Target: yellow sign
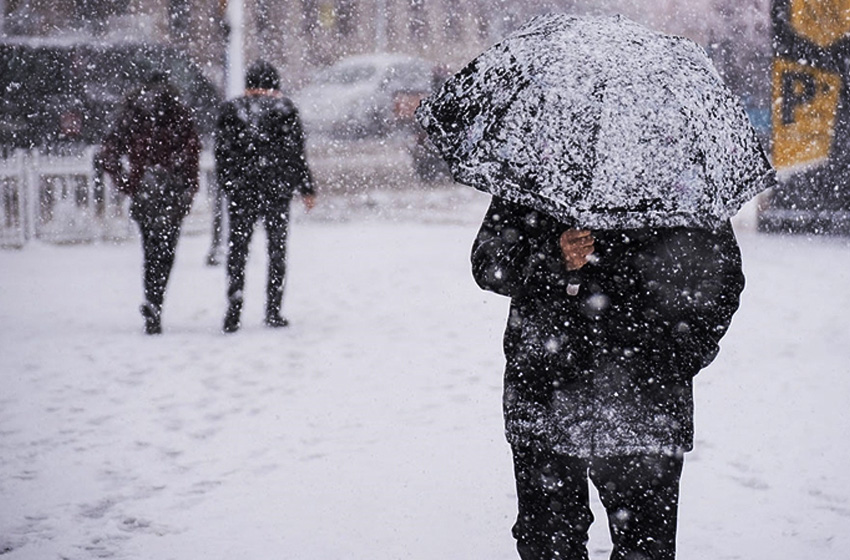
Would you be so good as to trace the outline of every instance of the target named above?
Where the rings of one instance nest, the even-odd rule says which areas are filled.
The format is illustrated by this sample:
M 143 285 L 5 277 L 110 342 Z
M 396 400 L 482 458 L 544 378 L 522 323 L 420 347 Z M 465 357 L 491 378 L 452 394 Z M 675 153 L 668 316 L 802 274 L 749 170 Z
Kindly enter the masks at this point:
M 780 170 L 812 164 L 828 158 L 832 145 L 841 84 L 841 75 L 783 59 L 775 59 L 773 75 L 774 104 L 772 110 L 774 167 Z
M 337 17 L 336 6 L 330 2 L 324 2 L 319 5 L 318 12 L 318 21 L 323 28 L 330 29 L 336 25 Z
M 827 48 L 850 33 L 850 0 L 791 0 L 790 20 L 791 26 L 797 34 L 811 41 L 821 48 Z

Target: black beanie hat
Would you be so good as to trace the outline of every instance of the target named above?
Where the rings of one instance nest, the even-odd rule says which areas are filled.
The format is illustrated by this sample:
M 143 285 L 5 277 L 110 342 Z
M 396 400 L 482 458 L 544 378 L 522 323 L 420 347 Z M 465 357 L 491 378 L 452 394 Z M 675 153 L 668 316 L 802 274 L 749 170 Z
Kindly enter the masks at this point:
M 247 89 L 263 89 L 276 90 L 280 89 L 280 80 L 279 75 L 275 68 L 269 63 L 262 60 L 258 60 L 251 65 L 246 72 L 245 85 Z

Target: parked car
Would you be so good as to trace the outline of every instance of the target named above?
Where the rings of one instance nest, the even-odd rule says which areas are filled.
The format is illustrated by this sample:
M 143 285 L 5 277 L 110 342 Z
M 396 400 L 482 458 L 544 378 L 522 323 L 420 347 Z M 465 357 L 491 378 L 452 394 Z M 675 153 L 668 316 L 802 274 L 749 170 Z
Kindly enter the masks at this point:
M 111 124 L 115 111 L 126 94 L 136 87 L 154 70 L 167 71 L 184 100 L 193 110 L 202 133 L 209 133 L 214 129 L 216 109 L 222 97 L 212 84 L 183 52 L 167 46 L 146 44 L 127 44 L 99 45 L 83 43 L 18 42 L 6 39 L 0 46 L 0 148 L 37 148 L 49 150 L 67 144 L 98 144 Z
M 354 56 L 343 59 L 318 73 L 309 85 L 293 96 L 307 131 L 339 138 L 359 138 L 385 135 L 395 130 L 414 127 L 413 113 L 420 100 L 431 92 L 434 76 L 434 69 L 432 64 L 422 59 L 401 54 L 372 54 Z

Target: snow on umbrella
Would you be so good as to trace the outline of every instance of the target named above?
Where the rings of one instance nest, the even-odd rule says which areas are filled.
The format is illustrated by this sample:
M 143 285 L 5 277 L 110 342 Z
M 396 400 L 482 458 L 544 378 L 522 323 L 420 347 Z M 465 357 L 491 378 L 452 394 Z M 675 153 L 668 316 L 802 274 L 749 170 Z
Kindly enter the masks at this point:
M 656 33 L 621 16 L 601 17 L 546 15 L 535 18 L 472 61 L 418 107 L 417 118 L 450 167 L 457 181 L 538 210 L 577 227 L 596 229 L 691 226 L 710 228 L 735 214 L 745 202 L 772 184 L 774 173 L 741 104 L 725 86 L 703 49 L 688 39 Z

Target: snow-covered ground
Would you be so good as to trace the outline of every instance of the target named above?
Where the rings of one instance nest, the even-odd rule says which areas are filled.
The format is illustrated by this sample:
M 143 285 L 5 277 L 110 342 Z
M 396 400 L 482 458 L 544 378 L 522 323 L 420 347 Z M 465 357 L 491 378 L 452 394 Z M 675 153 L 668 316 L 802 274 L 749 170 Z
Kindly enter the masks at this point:
M 224 309 L 224 271 L 203 266 L 207 236 L 184 237 L 167 296 L 162 337 L 142 335 L 139 243 L 60 246 L 33 243 L 19 251 L 0 251 L 0 558 L 14 560 L 115 558 L 135 559 L 463 560 L 516 558 L 510 529 L 516 511 L 511 464 L 501 425 L 501 337 L 508 301 L 477 289 L 470 276 L 467 253 L 488 200 L 470 189 L 445 187 L 430 193 L 403 191 L 354 195 L 350 200 L 327 200 L 309 216 L 298 209 L 292 231 L 285 311 L 293 326 L 274 331 L 261 326 L 265 258 L 261 233 L 250 256 L 244 329 L 229 337 L 218 332 Z M 679 546 L 681 560 L 846 560 L 850 555 L 850 315 L 850 243 L 845 239 L 757 235 L 744 219 L 738 227 L 748 285 L 719 359 L 697 378 L 697 449 L 687 456 L 681 505 Z M 593 560 L 606 559 L 609 549 L 602 511 L 597 503 L 591 545 Z

